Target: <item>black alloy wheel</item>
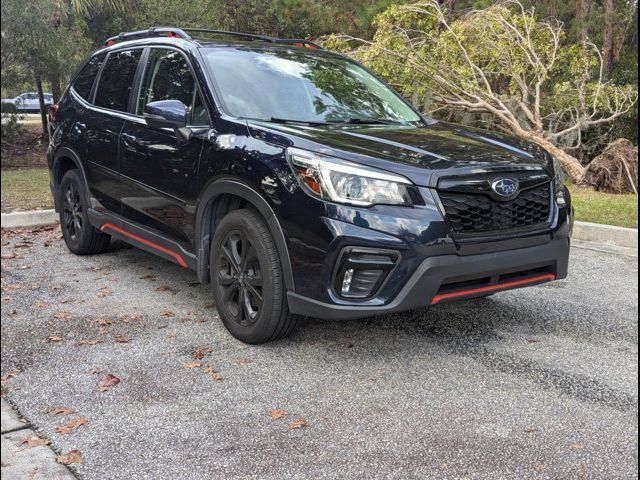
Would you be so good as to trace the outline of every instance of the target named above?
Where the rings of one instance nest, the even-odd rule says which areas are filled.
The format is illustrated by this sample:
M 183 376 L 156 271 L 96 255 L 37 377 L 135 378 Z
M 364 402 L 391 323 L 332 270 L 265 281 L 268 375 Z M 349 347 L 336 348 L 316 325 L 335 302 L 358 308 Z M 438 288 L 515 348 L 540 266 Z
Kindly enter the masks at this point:
M 255 210 L 244 209 L 233 211 L 225 216 L 217 226 L 211 246 L 210 261 L 210 274 L 214 297 L 222 322 L 232 335 L 245 343 L 258 344 L 286 337 L 293 331 L 297 323 L 297 317 L 289 314 L 280 258 L 271 233 L 263 217 Z

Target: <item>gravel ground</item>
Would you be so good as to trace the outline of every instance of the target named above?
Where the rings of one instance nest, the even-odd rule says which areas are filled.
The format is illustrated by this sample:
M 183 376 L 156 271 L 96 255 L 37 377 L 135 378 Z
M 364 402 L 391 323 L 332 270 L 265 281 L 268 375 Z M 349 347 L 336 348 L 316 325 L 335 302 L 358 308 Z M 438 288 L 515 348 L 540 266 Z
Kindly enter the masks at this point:
M 17 374 L 2 383 L 3 394 L 59 452 L 80 449 L 85 463 L 71 466 L 80 479 L 273 479 L 277 478 L 514 479 L 637 479 L 638 421 L 637 371 L 638 283 L 637 258 L 574 248 L 570 276 L 566 281 L 500 294 L 489 299 L 442 305 L 425 312 L 352 322 L 306 321 L 289 340 L 254 348 L 234 340 L 218 320 L 207 287 L 196 284 L 194 274 L 136 249 L 116 244 L 108 255 L 78 258 L 67 252 L 56 231 L 44 229 L 34 234 L 2 232 L 2 375 Z M 109 372 L 122 381 L 107 391 L 99 390 L 99 378 Z M 89 421 L 67 435 L 55 429 L 79 417 Z M 51 408 L 71 408 L 75 414 L 53 415 Z M 277 408 L 289 412 L 276 421 L 269 414 Z M 307 423 L 304 428 L 290 429 L 301 418 Z

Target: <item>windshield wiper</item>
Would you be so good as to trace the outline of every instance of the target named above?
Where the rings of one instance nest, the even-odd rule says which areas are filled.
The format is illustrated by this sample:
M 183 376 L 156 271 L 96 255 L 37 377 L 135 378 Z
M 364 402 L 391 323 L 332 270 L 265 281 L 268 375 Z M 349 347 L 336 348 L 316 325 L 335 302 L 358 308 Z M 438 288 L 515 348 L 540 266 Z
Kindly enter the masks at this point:
M 385 119 L 365 118 L 349 118 L 351 119 L 335 120 L 330 120 L 329 123 L 348 124 L 362 124 L 360 125 L 371 124 L 400 125 L 404 124 L 404 122 Z
M 313 121 L 300 120 L 292 119 L 287 119 L 275 117 L 271 117 L 268 121 L 273 123 L 288 124 L 296 124 L 300 125 L 319 126 L 327 125 L 327 122 Z

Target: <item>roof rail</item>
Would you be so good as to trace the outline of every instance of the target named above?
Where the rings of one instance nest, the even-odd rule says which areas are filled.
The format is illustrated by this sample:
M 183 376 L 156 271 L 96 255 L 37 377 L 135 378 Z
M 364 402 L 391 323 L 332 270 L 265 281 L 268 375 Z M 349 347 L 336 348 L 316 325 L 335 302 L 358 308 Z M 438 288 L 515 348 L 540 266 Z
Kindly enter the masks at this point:
M 244 38 L 251 40 L 258 40 L 271 43 L 290 44 L 299 47 L 304 47 L 312 49 L 322 49 L 321 46 L 313 42 L 303 39 L 295 39 L 279 38 L 265 35 L 261 35 L 238 32 L 201 28 L 183 28 L 182 30 L 186 32 L 199 33 L 207 33 L 225 36 L 232 36 Z
M 322 49 L 320 45 L 304 39 L 296 39 L 278 38 L 270 36 L 220 30 L 200 28 L 190 28 L 154 27 L 146 30 L 142 30 L 130 32 L 123 32 L 116 36 L 111 37 L 105 41 L 105 46 L 110 46 L 123 41 L 154 37 L 160 37 L 179 38 L 187 40 L 194 40 L 187 32 L 196 33 L 207 33 L 217 35 L 238 37 L 250 40 L 257 40 L 272 43 L 289 44 L 299 48 Z
M 108 38 L 103 45 L 110 46 L 123 41 L 145 38 L 158 37 L 181 38 L 187 40 L 191 40 L 191 38 L 183 29 L 166 27 L 154 27 L 146 30 L 142 30 L 130 32 L 123 32 L 118 35 Z

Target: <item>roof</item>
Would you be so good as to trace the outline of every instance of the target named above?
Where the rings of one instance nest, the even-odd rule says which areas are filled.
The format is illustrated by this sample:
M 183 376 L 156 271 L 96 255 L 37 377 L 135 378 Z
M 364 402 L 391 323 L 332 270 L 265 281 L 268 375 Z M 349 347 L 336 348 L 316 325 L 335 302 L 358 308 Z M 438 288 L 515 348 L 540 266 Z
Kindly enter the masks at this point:
M 227 45 L 236 45 L 239 43 L 255 43 L 257 42 L 274 46 L 279 45 L 291 47 L 304 48 L 311 50 L 322 50 L 321 46 L 305 39 L 299 39 L 279 38 L 270 36 L 210 29 L 198 28 L 186 28 L 186 29 L 171 27 L 153 27 L 148 29 L 130 32 L 123 32 L 116 36 L 107 39 L 104 45 L 108 47 L 124 42 L 139 40 L 158 38 L 167 39 L 179 39 L 184 41 L 197 43 L 200 46 Z M 207 35 L 217 37 L 226 38 L 227 40 L 218 40 L 210 38 L 195 38 L 190 34 Z

